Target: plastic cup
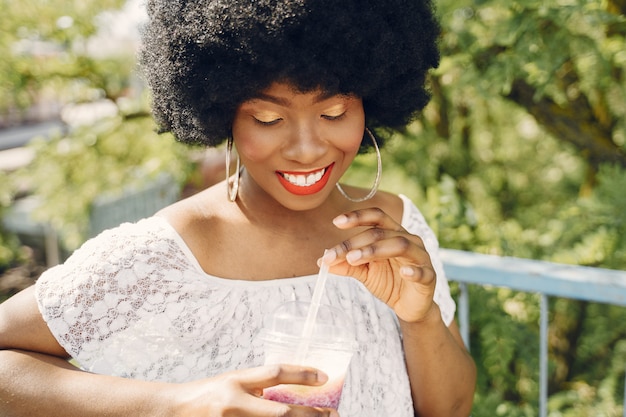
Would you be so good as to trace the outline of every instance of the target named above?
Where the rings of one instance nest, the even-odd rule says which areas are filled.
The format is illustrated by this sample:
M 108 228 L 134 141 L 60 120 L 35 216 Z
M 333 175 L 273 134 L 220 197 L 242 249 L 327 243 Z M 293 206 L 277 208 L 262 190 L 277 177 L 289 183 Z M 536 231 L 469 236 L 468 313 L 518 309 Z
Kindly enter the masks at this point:
M 347 315 L 339 309 L 326 305 L 320 305 L 310 337 L 306 339 L 302 338 L 310 303 L 302 302 L 289 302 L 278 307 L 266 323 L 263 335 L 265 350 L 265 364 L 294 364 L 314 367 L 326 373 L 330 379 L 323 385 L 315 386 L 284 384 L 266 388 L 263 393 L 263 398 L 285 403 L 317 407 L 338 408 L 347 369 L 357 346 L 355 340 L 353 328 Z

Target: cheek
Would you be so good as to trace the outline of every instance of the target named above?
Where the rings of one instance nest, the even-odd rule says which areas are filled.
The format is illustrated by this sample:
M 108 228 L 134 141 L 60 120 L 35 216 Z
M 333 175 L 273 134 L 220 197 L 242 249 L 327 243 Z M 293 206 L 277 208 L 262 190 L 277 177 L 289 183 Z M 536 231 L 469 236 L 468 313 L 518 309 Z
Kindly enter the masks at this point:
M 344 137 L 340 144 L 336 145 L 348 155 L 355 156 L 358 152 L 365 135 L 365 117 L 364 112 L 361 105 L 361 107 L 353 110 L 355 116 L 351 118 L 349 123 L 342 127 L 341 137 Z
M 233 135 L 238 153 L 243 160 L 250 161 L 263 161 L 276 152 L 276 145 L 270 135 L 265 135 L 261 132 L 255 129 L 238 128 L 234 126 L 233 129 Z
M 274 153 L 271 147 L 263 144 L 258 138 L 248 140 L 247 138 L 241 138 L 243 139 L 236 141 L 237 151 L 243 160 L 252 161 L 262 161 L 266 159 Z
M 358 129 L 351 129 L 344 134 L 340 136 L 342 139 L 338 141 L 336 146 L 344 153 L 353 157 L 357 154 L 360 148 L 363 138 L 363 133 Z

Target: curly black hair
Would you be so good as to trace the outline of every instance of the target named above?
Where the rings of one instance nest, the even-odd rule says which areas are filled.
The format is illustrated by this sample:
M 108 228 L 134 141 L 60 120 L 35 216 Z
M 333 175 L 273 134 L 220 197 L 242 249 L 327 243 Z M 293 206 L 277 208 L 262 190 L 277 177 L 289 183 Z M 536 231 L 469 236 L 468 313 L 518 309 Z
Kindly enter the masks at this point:
M 438 65 L 439 55 L 437 44 L 439 29 L 430 0 L 147 0 L 149 20 L 143 31 L 143 46 L 139 56 L 147 82 L 152 91 L 153 113 L 162 131 L 171 131 L 180 142 L 216 146 L 229 136 L 236 108 L 243 102 L 255 96 L 276 81 L 289 83 L 303 93 L 319 89 L 332 94 L 353 94 L 362 98 L 368 127 L 375 129 L 402 128 L 427 104 L 429 97 L 425 84 L 427 72 Z

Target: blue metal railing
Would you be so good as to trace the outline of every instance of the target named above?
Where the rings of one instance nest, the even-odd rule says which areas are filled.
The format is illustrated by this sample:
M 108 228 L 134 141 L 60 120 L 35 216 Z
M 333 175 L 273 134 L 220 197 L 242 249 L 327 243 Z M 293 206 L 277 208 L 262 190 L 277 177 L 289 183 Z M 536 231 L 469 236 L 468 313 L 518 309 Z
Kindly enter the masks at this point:
M 179 197 L 180 187 L 172 176 L 168 174 L 160 174 L 155 178 L 135 187 L 125 187 L 117 193 L 105 193 L 96 198 L 92 203 L 89 218 L 89 228 L 87 238 L 92 237 L 104 230 L 118 225 L 124 222 L 134 222 L 142 218 L 150 216 L 162 208 L 176 201 Z M 29 196 L 16 201 L 0 220 L 0 224 L 9 231 L 17 234 L 40 237 L 44 239 L 47 267 L 53 267 L 62 261 L 61 250 L 58 231 L 51 225 L 33 218 L 33 213 L 41 204 L 40 199 L 35 196 Z
M 447 249 L 442 249 L 441 254 L 448 279 L 459 283 L 460 293 L 458 304 L 458 315 L 461 332 L 466 345 L 469 346 L 469 306 L 468 285 L 485 285 L 508 288 L 519 291 L 540 294 L 540 345 L 539 354 L 540 358 L 539 405 L 539 417 L 547 417 L 548 377 L 548 300 L 550 296 L 569 298 L 616 305 L 626 306 L 626 271 L 622 271 L 587 267 L 508 257 L 501 257 Z M 626 417 L 626 405 L 622 415 Z M 626 400 L 626 383 L 625 385 L 625 402 Z

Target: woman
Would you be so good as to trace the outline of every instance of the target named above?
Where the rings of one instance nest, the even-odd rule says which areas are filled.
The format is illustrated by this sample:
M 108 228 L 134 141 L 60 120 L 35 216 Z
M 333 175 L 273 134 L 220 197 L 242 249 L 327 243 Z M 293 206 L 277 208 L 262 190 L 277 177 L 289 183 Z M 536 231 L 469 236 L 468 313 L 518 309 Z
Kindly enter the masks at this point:
M 476 372 L 454 321 L 454 306 L 437 252 L 437 240 L 416 207 L 405 197 L 376 191 L 380 168 L 371 191 L 339 184 L 339 180 L 358 153 L 372 146 L 378 151 L 376 134 L 405 125 L 429 100 L 424 85 L 427 71 L 438 64 L 436 41 L 438 28 L 428 1 L 299 0 L 273 1 L 192 1 L 150 0 L 141 61 L 153 94 L 153 108 L 158 124 L 184 142 L 215 146 L 227 140 L 227 160 L 238 159 L 241 165 L 224 181 L 135 224 L 121 225 L 84 244 L 65 264 L 47 271 L 36 284 L 0 306 L 0 405 L 1 415 L 126 416 L 306 416 L 337 415 L 337 411 L 278 403 L 262 398 L 262 389 L 283 383 L 322 385 L 328 377 L 316 369 L 292 365 L 264 366 L 259 332 L 264 318 L 284 301 L 309 300 L 320 263 L 328 263 L 331 272 L 323 302 L 343 309 L 352 318 L 359 348 L 350 366 L 339 411 L 342 416 L 467 416 L 470 412 Z M 81 366 L 80 370 L 66 363 L 71 356 Z

